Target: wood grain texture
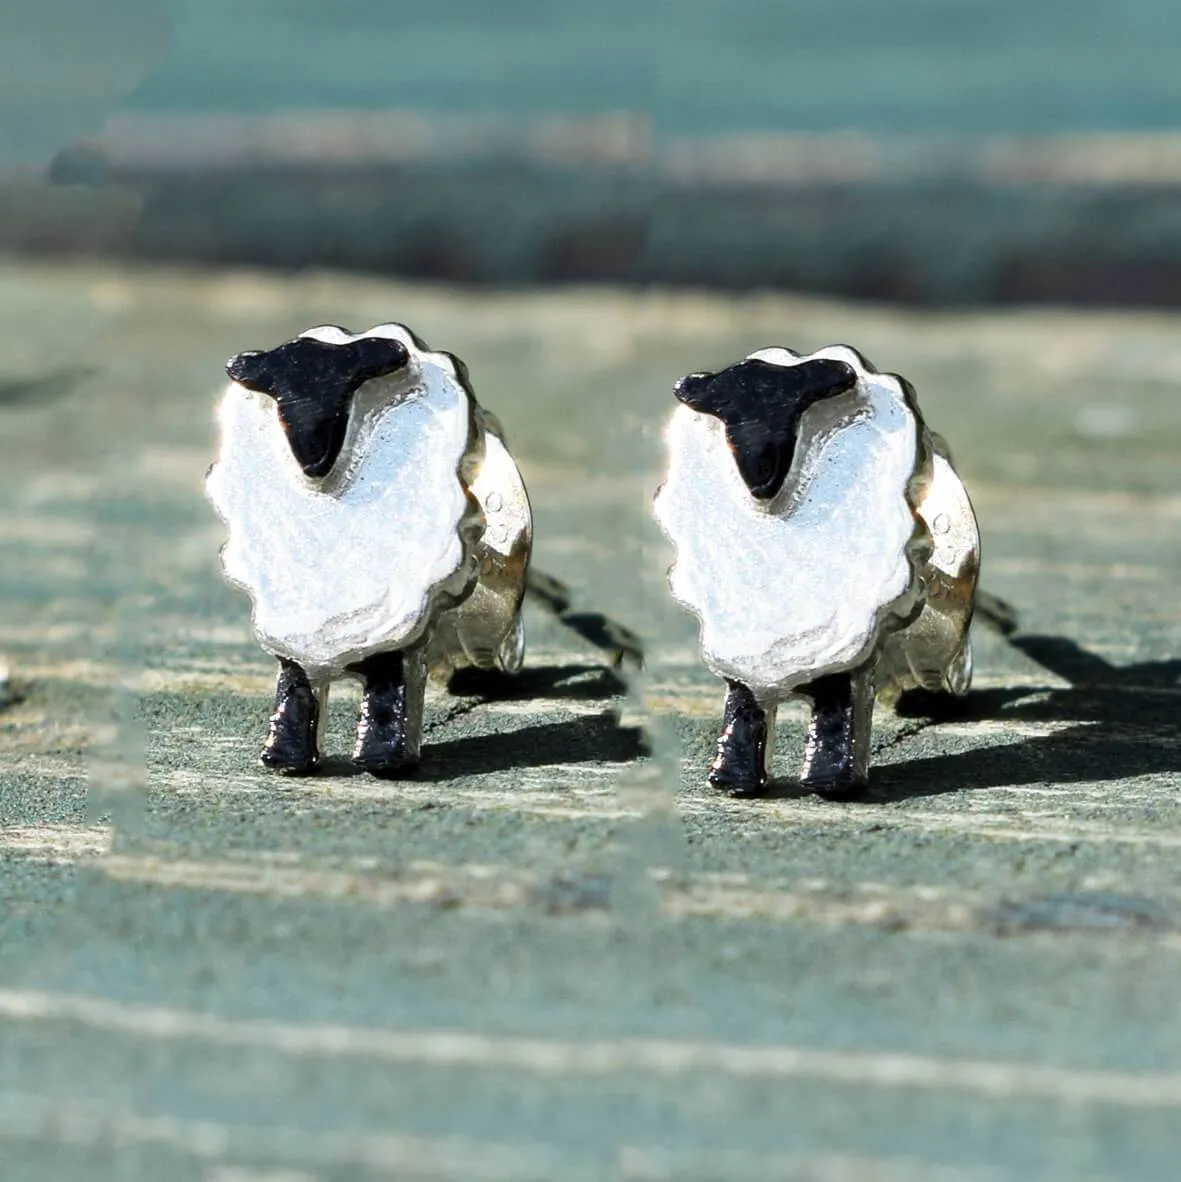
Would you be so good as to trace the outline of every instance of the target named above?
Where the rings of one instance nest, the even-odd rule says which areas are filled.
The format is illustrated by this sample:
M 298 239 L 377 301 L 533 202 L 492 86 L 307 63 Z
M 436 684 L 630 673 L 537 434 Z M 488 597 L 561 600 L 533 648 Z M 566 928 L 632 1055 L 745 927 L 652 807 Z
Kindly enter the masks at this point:
M 1180 621 L 1174 590 L 1181 563 L 1181 331 L 1172 316 L 1040 313 L 923 315 L 777 297 L 563 291 L 474 294 L 329 276 L 5 265 L 1 270 L 0 642 L 16 699 L 0 711 L 0 1162 L 5 1180 L 158 1178 L 221 1182 L 406 1178 L 1001 1179 L 1172 1179 L 1181 1142 L 1181 1028 L 1175 998 L 1181 964 Z M 257 340 L 284 339 L 312 322 L 404 320 L 468 360 L 477 392 L 500 416 L 535 503 L 537 566 L 569 584 L 574 610 L 625 624 L 646 640 L 647 669 L 639 676 L 535 606 L 526 676 L 512 693 L 430 696 L 423 776 L 401 784 L 351 774 L 339 758 L 321 778 L 282 784 L 256 767 L 272 670 L 247 633 L 247 605 L 217 578 L 218 525 L 201 497 L 223 359 Z M 978 626 L 978 680 L 961 713 L 944 721 L 878 710 L 870 799 L 840 806 L 782 791 L 764 802 L 729 801 L 704 786 L 722 695 L 697 658 L 693 625 L 664 595 L 667 554 L 649 514 L 673 380 L 774 343 L 808 350 L 842 338 L 913 381 L 927 419 L 949 439 L 982 521 L 984 585 L 1019 609 L 1020 630 L 1008 640 Z M 357 702 L 334 698 L 328 749 L 344 756 Z M 782 715 L 778 765 L 791 768 L 803 741 L 802 712 Z

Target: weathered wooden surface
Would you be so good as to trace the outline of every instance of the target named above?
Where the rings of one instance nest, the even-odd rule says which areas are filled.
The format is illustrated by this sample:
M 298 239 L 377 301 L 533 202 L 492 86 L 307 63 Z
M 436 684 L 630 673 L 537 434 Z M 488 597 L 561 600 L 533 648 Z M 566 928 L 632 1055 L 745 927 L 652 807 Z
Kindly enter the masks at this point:
M 918 316 L 787 299 L 562 292 L 475 295 L 349 279 L 7 267 L 0 271 L 0 428 L 4 439 L 0 640 L 19 700 L 0 713 L 0 1163 L 5 1181 L 157 1178 L 227 1182 L 432 1178 L 939 1179 L 1172 1179 L 1181 1142 L 1181 905 L 1178 717 L 1181 627 L 1173 590 L 1180 563 L 1181 332 L 1174 318 L 1089 315 Z M 359 327 L 395 317 L 468 360 L 480 397 L 502 417 L 536 501 L 538 566 L 570 584 L 575 611 L 625 622 L 648 639 L 648 669 L 625 697 L 599 649 L 536 609 L 528 673 L 514 698 L 432 696 L 424 776 L 403 784 L 334 773 L 301 783 L 275 782 L 253 763 L 268 707 L 270 667 L 247 636 L 245 603 L 216 578 L 219 529 L 200 496 L 222 360 L 325 319 Z M 951 439 L 982 519 L 986 585 L 1021 611 L 1015 643 L 978 629 L 978 683 L 961 716 L 941 724 L 879 712 L 872 799 L 842 806 L 791 795 L 744 804 L 715 798 L 702 784 L 720 695 L 694 658 L 693 628 L 662 596 L 666 552 L 646 518 L 672 379 L 775 341 L 807 348 L 844 338 L 914 381 L 930 421 Z M 800 715 L 786 712 L 779 763 L 790 772 L 801 741 Z M 336 698 L 331 749 L 346 751 L 351 704 Z M 657 754 L 642 761 L 635 723 L 648 717 Z

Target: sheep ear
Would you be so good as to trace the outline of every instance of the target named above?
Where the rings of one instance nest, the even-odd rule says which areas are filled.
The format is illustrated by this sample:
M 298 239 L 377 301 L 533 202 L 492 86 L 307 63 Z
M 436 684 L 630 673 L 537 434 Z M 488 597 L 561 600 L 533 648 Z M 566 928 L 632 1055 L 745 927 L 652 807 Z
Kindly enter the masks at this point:
M 673 388 L 674 398 L 696 411 L 704 409 L 701 404 L 703 397 L 708 391 L 709 384 L 718 375 L 705 372 L 688 374 L 676 382 Z
M 857 386 L 858 378 L 856 370 L 845 361 L 831 358 L 814 358 L 800 363 L 796 366 L 790 368 L 799 373 L 801 387 L 810 398 L 831 397 L 847 392 Z
M 368 380 L 389 375 L 405 367 L 409 361 L 409 351 L 401 341 L 383 337 L 362 337 L 340 348 L 347 349 L 352 365 L 352 381 L 354 388 Z
M 272 381 L 266 353 L 258 351 L 250 351 L 237 354 L 226 363 L 226 374 L 235 382 L 250 390 L 268 394 L 272 393 Z

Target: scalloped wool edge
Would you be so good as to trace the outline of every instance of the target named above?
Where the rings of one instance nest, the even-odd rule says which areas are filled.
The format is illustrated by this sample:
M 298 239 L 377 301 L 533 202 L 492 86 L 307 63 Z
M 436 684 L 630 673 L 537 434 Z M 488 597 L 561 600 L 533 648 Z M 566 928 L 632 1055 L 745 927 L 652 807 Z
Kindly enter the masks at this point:
M 804 357 L 782 347 L 757 351 L 749 357 L 788 367 L 816 357 L 845 361 L 857 371 L 857 385 L 851 392 L 816 404 L 803 415 L 793 466 L 779 494 L 765 506 L 751 497 L 738 472 L 719 420 L 679 405 L 667 428 L 669 470 L 654 504 L 657 519 L 677 551 L 668 581 L 675 600 L 698 617 L 703 661 L 718 676 L 743 682 L 762 700 L 776 700 L 820 676 L 859 668 L 872 657 L 883 632 L 915 611 L 921 594 L 919 568 L 932 542 L 914 507 L 931 468 L 921 420 L 910 387 L 895 375 L 879 373 L 852 348 L 834 345 Z
M 375 652 L 405 648 L 419 641 L 437 607 L 459 599 L 471 581 L 473 537 L 478 530 L 478 510 L 465 489 L 461 475 L 482 454 L 483 440 L 472 398 L 450 355 L 428 351 L 404 325 L 383 325 L 354 336 L 333 327 L 314 328 L 301 335 L 338 343 L 378 335 L 400 340 L 411 354 L 406 371 L 367 383 L 358 393 L 346 441 L 336 468 L 321 483 L 306 479 L 287 444 L 274 401 L 231 382 L 220 405 L 221 452 L 206 481 L 206 493 L 229 531 L 221 562 L 227 579 L 250 594 L 255 635 L 266 652 L 298 662 L 314 680 L 339 676 L 349 665 Z

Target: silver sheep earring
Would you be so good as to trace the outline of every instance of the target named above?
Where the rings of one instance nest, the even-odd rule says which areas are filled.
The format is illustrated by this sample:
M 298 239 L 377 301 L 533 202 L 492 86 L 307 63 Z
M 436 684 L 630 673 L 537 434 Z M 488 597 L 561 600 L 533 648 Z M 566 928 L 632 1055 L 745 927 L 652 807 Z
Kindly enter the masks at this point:
M 524 661 L 522 611 L 532 539 L 531 512 L 524 485 L 496 421 L 477 404 L 463 363 L 448 353 L 433 352 L 404 326 L 387 323 L 356 336 L 334 326 L 317 327 L 270 351 L 240 353 L 226 365 L 230 383 L 220 406 L 221 450 L 207 478 L 207 493 L 229 534 L 220 558 L 227 581 L 250 594 L 255 636 L 279 662 L 275 705 L 261 757 L 263 764 L 285 774 L 309 774 L 320 762 L 319 739 L 331 681 L 345 676 L 361 680 L 363 692 L 353 763 L 376 776 L 408 775 L 419 762 L 425 676 L 469 666 L 515 673 Z
M 691 374 L 676 385 L 677 408 L 666 432 L 670 468 L 655 501 L 655 515 L 676 549 L 669 585 L 675 600 L 698 617 L 703 660 L 727 684 L 723 724 L 709 782 L 734 796 L 754 796 L 766 791 L 777 705 L 790 696 L 803 696 L 812 706 L 800 786 L 838 799 L 861 790 L 867 782 L 874 696 L 890 698 L 912 687 L 959 696 L 967 692 L 973 670 L 969 635 L 979 568 L 979 537 L 974 512 L 944 443 L 925 426 L 912 387 L 897 375 L 879 373 L 851 347 L 833 346 L 804 357 L 784 348 L 765 348 L 717 374 Z

